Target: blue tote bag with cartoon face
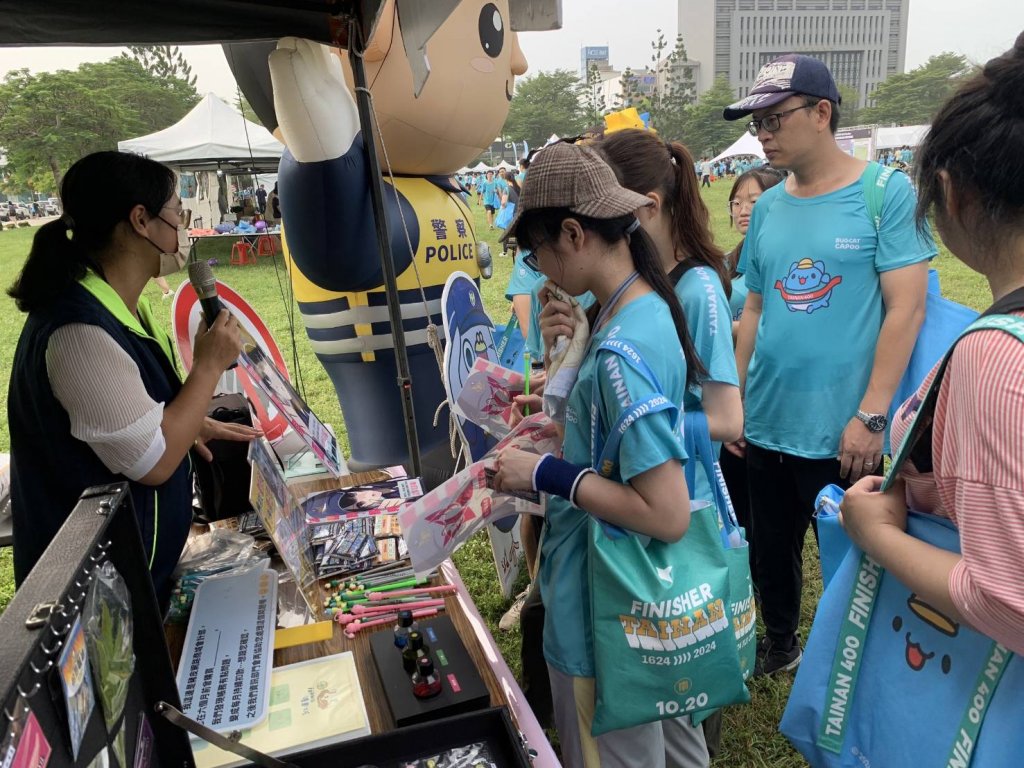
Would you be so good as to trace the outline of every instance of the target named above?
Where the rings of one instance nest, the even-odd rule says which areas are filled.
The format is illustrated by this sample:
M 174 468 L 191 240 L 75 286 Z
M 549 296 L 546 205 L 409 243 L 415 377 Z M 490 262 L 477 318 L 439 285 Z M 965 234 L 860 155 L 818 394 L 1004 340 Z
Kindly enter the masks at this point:
M 908 766 L 959 768 L 995 768 L 1024 765 L 1024 663 L 1004 646 L 960 623 L 919 598 L 852 544 L 824 592 L 782 722 L 779 728 L 812 765 L 833 768 L 904 768 Z M 947 519 L 910 512 L 907 533 L 942 549 L 959 553 L 959 533 Z M 948 354 L 901 445 L 885 483 L 891 483 L 911 450 L 928 430 Z M 1008 315 L 992 315 L 975 322 L 965 333 L 985 328 L 1005 330 L 1024 341 L 1024 321 Z

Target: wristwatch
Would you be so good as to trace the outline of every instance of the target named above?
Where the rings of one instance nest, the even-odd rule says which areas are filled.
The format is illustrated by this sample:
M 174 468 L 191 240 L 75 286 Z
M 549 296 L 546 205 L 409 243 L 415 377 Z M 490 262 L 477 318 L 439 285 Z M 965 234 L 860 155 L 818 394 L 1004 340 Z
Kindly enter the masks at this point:
M 888 420 L 885 414 L 876 414 L 858 410 L 856 416 L 867 428 L 871 433 L 879 433 L 885 430 L 888 424 Z

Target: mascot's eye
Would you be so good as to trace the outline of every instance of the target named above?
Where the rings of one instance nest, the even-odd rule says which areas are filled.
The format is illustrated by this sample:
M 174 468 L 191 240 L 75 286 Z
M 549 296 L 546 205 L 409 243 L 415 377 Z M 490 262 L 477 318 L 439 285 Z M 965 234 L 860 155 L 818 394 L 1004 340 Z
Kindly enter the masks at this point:
M 482 8 L 479 19 L 479 33 L 481 45 L 485 53 L 492 58 L 498 57 L 503 47 L 504 35 L 503 22 L 500 12 L 493 3 L 487 3 Z
M 949 674 L 951 667 L 951 657 L 948 655 L 944 655 L 941 661 L 941 669 L 944 674 Z
M 894 631 L 899 632 L 902 626 L 902 618 L 899 616 L 895 616 L 893 619 L 892 624 Z
M 472 368 L 475 361 L 476 355 L 471 344 L 466 340 L 463 345 L 463 350 L 465 369 L 467 372 Z

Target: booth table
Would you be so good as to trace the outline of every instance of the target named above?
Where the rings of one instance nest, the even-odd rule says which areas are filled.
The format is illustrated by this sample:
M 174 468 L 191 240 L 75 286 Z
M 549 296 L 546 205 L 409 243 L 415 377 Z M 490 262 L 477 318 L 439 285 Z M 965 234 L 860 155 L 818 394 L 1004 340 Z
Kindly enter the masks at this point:
M 448 559 L 441 566 L 433 583 L 456 586 L 456 593 L 445 597 L 445 614 L 451 619 L 489 692 L 491 706 L 507 706 L 513 722 L 536 754 L 532 764 L 538 768 L 559 768 L 560 763 L 486 626 L 453 563 Z M 340 625 L 335 624 L 331 640 L 292 647 L 274 651 L 275 667 L 349 651 L 353 652 L 372 735 L 393 731 L 395 727 L 372 656 L 369 639 L 371 631 L 361 631 L 349 639 Z M 176 667 L 181 654 L 186 628 L 182 625 L 166 627 L 169 648 Z M 391 632 L 389 625 L 375 630 Z

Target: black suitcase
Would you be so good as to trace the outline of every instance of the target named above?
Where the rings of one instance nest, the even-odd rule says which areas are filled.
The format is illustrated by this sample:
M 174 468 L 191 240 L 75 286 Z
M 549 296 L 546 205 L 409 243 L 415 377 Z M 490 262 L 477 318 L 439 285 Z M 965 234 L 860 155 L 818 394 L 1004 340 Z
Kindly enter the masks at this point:
M 0 745 L 13 722 L 29 706 L 51 748 L 48 767 L 88 766 L 104 746 L 110 744 L 98 701 L 87 722 L 77 760 L 72 757 L 66 712 L 56 664 L 66 636 L 84 600 L 90 572 L 97 565 L 109 559 L 124 578 L 131 597 L 134 626 L 133 643 L 136 661 L 126 704 L 127 766 L 135 766 L 140 722 L 144 717 L 153 733 L 147 766 L 185 768 L 195 765 L 187 733 L 160 714 L 160 702 L 181 710 L 174 672 L 126 482 L 88 489 L 0 618 L 0 693 L 5 717 L 0 720 Z M 512 724 L 506 707 L 482 710 L 302 752 L 283 759 L 300 768 L 344 768 L 362 766 L 397 768 L 411 761 L 476 742 L 484 742 L 498 768 L 530 768 L 521 739 Z

